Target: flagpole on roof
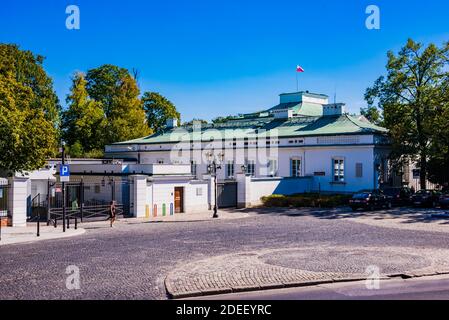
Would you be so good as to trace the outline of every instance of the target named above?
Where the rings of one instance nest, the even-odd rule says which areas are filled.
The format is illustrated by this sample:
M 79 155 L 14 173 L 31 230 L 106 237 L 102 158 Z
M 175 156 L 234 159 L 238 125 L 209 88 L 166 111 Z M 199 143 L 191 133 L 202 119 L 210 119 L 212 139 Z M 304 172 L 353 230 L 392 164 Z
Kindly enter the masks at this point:
M 296 70 L 296 88 L 298 93 L 299 91 L 299 82 L 298 73 L 300 73 L 304 72 L 304 70 L 301 66 L 297 65 Z
M 295 72 L 296 76 L 296 91 L 299 92 L 299 88 L 298 77 L 298 72 Z

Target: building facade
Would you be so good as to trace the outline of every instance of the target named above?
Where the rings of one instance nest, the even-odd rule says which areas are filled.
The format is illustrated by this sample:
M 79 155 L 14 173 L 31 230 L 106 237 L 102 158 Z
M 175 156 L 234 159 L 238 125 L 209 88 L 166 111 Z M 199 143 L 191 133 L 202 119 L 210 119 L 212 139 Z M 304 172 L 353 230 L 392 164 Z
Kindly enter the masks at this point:
M 123 159 L 143 165 L 150 164 L 190 164 L 191 174 L 197 179 L 201 179 L 210 173 L 210 163 L 214 160 L 220 164 L 217 174 L 219 182 L 235 182 L 238 174 L 244 174 L 254 179 L 284 179 L 307 178 L 308 192 L 320 191 L 334 193 L 349 193 L 364 189 L 376 189 L 385 178 L 390 149 L 386 129 L 376 126 L 362 117 L 346 114 L 344 104 L 330 104 L 326 95 L 303 92 L 290 93 L 281 94 L 279 104 L 271 108 L 259 112 L 237 116 L 222 123 L 210 124 L 193 123 L 192 125 L 178 127 L 175 122 L 170 121 L 164 129 L 152 135 L 135 140 L 116 143 L 105 147 L 105 157 L 110 158 Z

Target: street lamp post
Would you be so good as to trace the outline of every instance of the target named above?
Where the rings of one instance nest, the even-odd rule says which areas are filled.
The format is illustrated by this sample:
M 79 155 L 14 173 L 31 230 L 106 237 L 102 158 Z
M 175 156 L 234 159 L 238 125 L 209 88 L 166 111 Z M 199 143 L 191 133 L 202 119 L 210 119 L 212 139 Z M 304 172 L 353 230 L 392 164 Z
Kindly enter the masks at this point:
M 218 156 L 219 161 L 220 159 L 220 163 L 217 163 L 217 159 L 215 155 L 214 154 L 210 152 L 208 155 L 209 164 L 208 165 L 208 171 L 214 178 L 214 211 L 213 218 L 218 218 L 218 202 L 217 197 L 218 191 L 217 170 L 221 168 L 221 164 L 220 164 L 224 156 L 220 153 Z
M 65 225 L 66 219 L 66 202 L 65 187 L 65 183 L 66 182 L 62 181 L 62 220 L 63 232 L 66 232 L 66 223 Z M 65 164 L 65 144 L 63 141 L 62 146 L 62 166 L 66 165 Z

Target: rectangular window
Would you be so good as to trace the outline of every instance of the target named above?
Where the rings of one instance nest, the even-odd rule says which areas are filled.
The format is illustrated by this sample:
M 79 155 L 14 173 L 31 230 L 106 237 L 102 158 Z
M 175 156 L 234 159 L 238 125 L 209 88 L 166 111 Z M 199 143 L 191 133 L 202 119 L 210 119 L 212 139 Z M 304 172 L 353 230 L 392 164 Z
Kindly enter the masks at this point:
M 232 161 L 228 161 L 226 164 L 226 177 L 227 179 L 231 179 L 234 178 L 234 162 Z
M 361 163 L 356 163 L 356 177 L 359 178 L 363 177 L 363 164 Z
M 344 174 L 345 174 L 344 167 L 344 159 L 342 158 L 334 158 L 333 161 L 333 177 L 334 175 L 333 181 L 336 182 L 343 182 L 345 181 Z
M 94 189 L 95 187 L 94 191 L 96 194 L 100 193 L 100 185 L 95 185 Z
M 246 164 L 247 170 L 247 174 L 254 177 L 255 175 L 255 164 L 254 160 L 247 160 Z
M 196 189 L 196 195 L 198 196 L 202 196 L 203 192 L 203 188 L 199 187 L 197 188 Z
M 268 175 L 272 177 L 273 177 L 277 176 L 277 172 L 278 168 L 277 164 L 277 160 L 273 159 L 268 161 Z
M 296 158 L 297 159 L 291 159 L 291 176 L 294 177 L 300 177 L 301 175 L 301 160 Z

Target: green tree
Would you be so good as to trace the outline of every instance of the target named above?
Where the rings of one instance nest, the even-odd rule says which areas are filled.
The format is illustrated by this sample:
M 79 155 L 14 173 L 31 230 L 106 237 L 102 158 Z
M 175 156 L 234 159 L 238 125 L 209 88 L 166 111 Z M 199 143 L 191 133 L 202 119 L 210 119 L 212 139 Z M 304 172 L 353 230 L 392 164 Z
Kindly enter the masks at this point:
M 406 45 L 396 54 L 388 51 L 387 75 L 379 78 L 372 87 L 367 89 L 365 96 L 369 107 L 375 107 L 382 110 L 385 127 L 389 129 L 393 147 L 392 158 L 397 163 L 401 163 L 405 160 L 417 161 L 420 167 L 420 186 L 425 189 L 428 169 L 428 160 L 431 155 L 432 139 L 434 135 L 433 128 L 441 95 L 441 88 L 447 87 L 448 72 L 447 67 L 447 57 L 449 50 L 449 44 L 439 48 L 433 44 L 426 47 L 409 39 Z
M 16 77 L 10 71 L 6 74 L 0 73 L 0 171 L 7 174 L 29 170 L 34 170 L 42 167 L 47 159 L 54 155 L 54 150 L 57 134 L 52 122 L 48 120 L 46 115 L 43 110 L 39 108 L 35 108 L 34 103 L 37 98 L 30 87 L 16 81 Z
M 190 120 L 192 121 L 185 122 L 182 124 L 186 126 L 193 125 L 194 121 L 195 122 L 202 124 L 207 124 L 208 122 L 206 120 L 194 118 L 195 119 Z
M 89 152 L 93 150 L 99 150 L 103 149 L 105 138 L 104 133 L 107 123 L 101 103 L 90 98 L 86 89 L 86 81 L 82 73 L 76 73 L 72 79 L 71 93 L 67 97 L 68 109 L 62 113 L 62 120 L 63 138 L 69 147 L 69 154 L 74 157 L 80 157 L 84 155 L 84 152 Z
M 149 135 L 151 132 L 146 123 L 145 113 L 142 106 L 142 102 L 139 98 L 140 91 L 134 78 L 127 74 L 122 80 L 114 97 L 113 98 L 111 106 L 112 106 L 110 114 L 108 118 L 107 137 L 107 143 L 128 140 L 138 138 Z
M 124 78 L 130 76 L 128 70 L 114 65 L 106 64 L 99 67 L 87 71 L 86 78 L 86 87 L 89 97 L 94 100 L 102 103 L 106 117 L 109 117 L 113 111 L 113 102 L 121 85 Z
M 222 117 L 222 116 L 214 118 L 213 120 L 212 118 L 212 123 L 215 124 L 223 123 L 229 121 L 227 120 L 231 120 L 235 118 L 235 117 L 230 115 L 228 116 Z
M 127 69 L 112 65 L 103 65 L 97 68 L 89 70 L 86 75 L 86 88 L 89 98 L 95 101 L 101 103 L 107 123 L 104 133 L 103 145 L 115 142 L 138 138 L 147 135 L 151 132 L 145 122 L 145 113 L 143 109 L 142 103 L 139 98 L 140 92 L 135 78 L 132 77 Z M 98 155 L 98 151 L 90 154 Z
M 57 97 L 53 89 L 52 81 L 47 75 L 43 67 L 44 58 L 29 51 L 21 51 L 18 46 L 10 44 L 0 44 L 0 170 L 10 174 L 16 171 L 34 170 L 42 167 L 47 159 L 55 154 L 58 139 L 59 113 L 60 108 Z
M 381 112 L 378 107 L 372 106 L 368 106 L 370 107 L 362 108 L 361 109 L 361 115 L 363 115 L 366 119 L 375 124 L 381 126 L 383 125 L 383 121 Z
M 82 144 L 81 145 L 80 141 L 77 141 L 71 145 L 67 148 L 66 148 L 68 153 L 71 157 L 78 158 L 84 157 L 85 155 Z
M 33 93 L 33 99 L 30 103 L 30 108 L 42 110 L 47 120 L 49 120 L 56 129 L 59 125 L 59 115 L 61 108 L 56 94 L 53 88 L 53 84 L 52 80 L 46 73 L 43 67 L 44 57 L 25 50 L 20 50 L 18 46 L 13 44 L 0 44 L 0 74 L 5 75 L 10 72 L 14 77 L 16 81 L 31 89 Z
M 442 90 L 440 97 L 440 103 L 437 108 L 437 114 L 432 127 L 433 133 L 433 138 L 430 147 L 430 154 L 428 168 L 429 180 L 432 182 L 447 186 L 449 183 L 449 112 L 449 92 L 448 88 L 449 84 L 449 79 L 447 79 L 446 86 Z
M 154 92 L 145 92 L 142 98 L 143 106 L 146 114 L 148 126 L 154 131 L 158 131 L 166 125 L 166 121 L 171 118 L 177 118 L 179 123 L 181 119 L 180 113 L 176 109 L 173 103 L 163 96 L 158 93 Z

